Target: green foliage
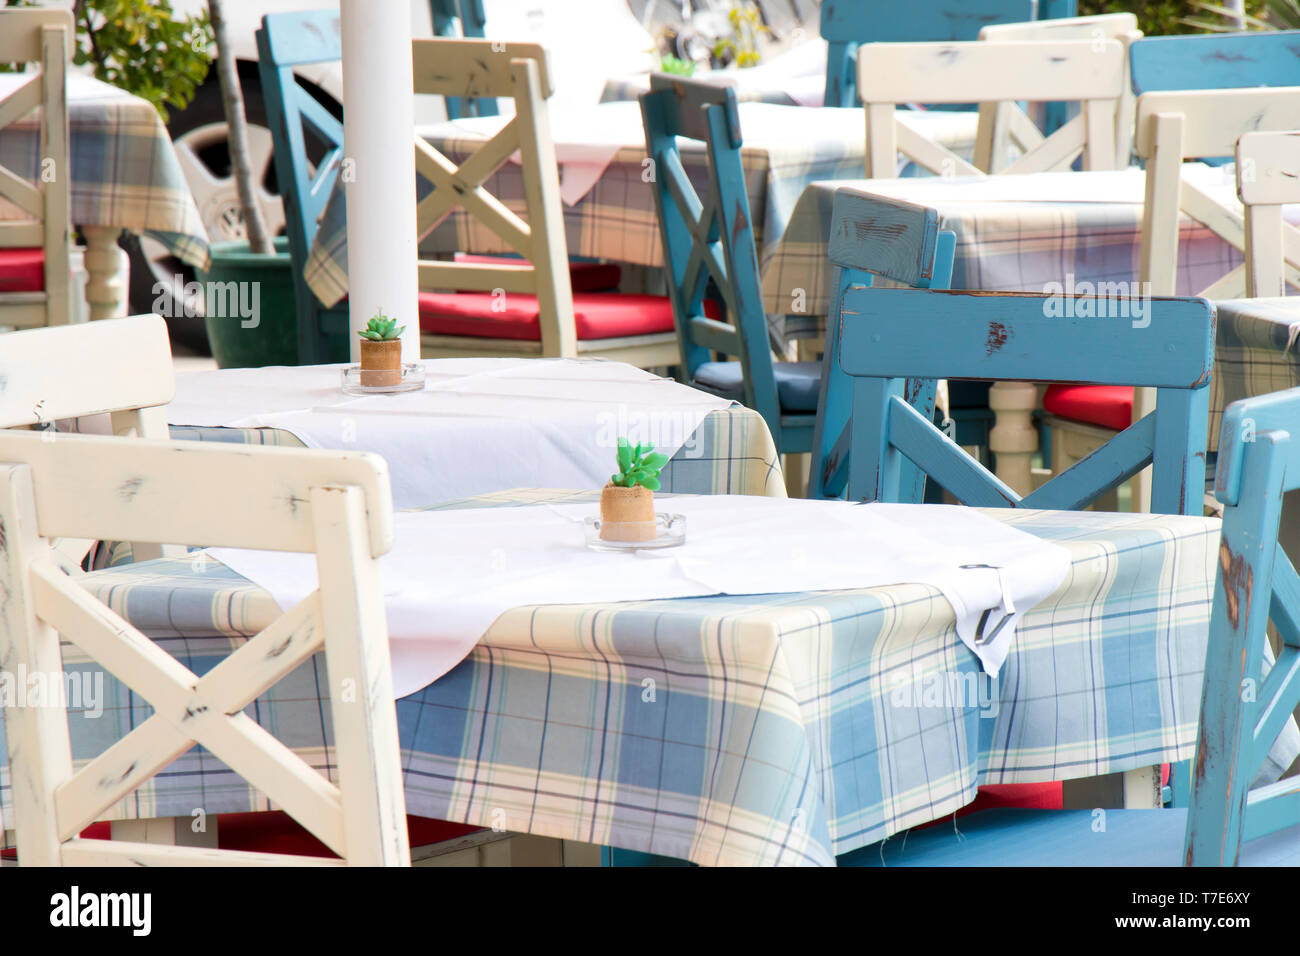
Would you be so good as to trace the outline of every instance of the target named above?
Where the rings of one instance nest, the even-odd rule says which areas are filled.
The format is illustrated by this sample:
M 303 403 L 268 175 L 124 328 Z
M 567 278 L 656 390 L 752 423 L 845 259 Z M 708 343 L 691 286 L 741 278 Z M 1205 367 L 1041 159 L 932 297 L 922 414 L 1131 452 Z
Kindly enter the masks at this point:
M 359 336 L 370 341 L 391 341 L 399 339 L 407 326 L 395 327 L 396 319 L 386 317 L 381 310 L 369 320 L 366 329 L 357 331 Z
M 178 20 L 168 0 L 77 0 L 73 8 L 77 31 L 73 62 L 77 65 L 93 65 L 95 77 L 151 102 L 166 123 L 169 107 L 185 109 L 206 77 L 212 57 L 213 32 L 207 12 Z M 27 7 L 38 5 L 32 0 L 0 0 L 0 6 Z
M 610 481 L 612 485 L 629 488 L 640 485 L 652 491 L 660 490 L 659 473 L 668 460 L 666 455 L 654 452 L 652 444 L 643 445 L 639 443 L 633 446 L 626 439 L 620 438 L 617 443 L 617 463 L 620 471 L 610 477 Z
M 739 68 L 755 67 L 761 61 L 758 46 L 758 35 L 771 31 L 763 22 L 761 13 L 752 0 L 745 0 L 737 3 L 728 13 L 728 22 L 732 31 L 732 37 L 719 39 L 714 45 L 711 52 L 714 59 L 725 65 L 733 64 Z
M 1093 15 L 1105 13 L 1132 12 L 1137 16 L 1139 29 L 1147 36 L 1173 34 L 1197 33 L 1219 28 L 1202 19 L 1197 19 L 1197 15 L 1203 13 L 1197 0 L 1078 0 L 1078 15 Z M 1245 11 L 1248 16 L 1259 17 L 1272 0 L 1245 0 Z
M 692 76 L 696 66 L 695 61 L 679 58 L 670 54 L 665 54 L 660 60 L 660 72 L 686 76 Z

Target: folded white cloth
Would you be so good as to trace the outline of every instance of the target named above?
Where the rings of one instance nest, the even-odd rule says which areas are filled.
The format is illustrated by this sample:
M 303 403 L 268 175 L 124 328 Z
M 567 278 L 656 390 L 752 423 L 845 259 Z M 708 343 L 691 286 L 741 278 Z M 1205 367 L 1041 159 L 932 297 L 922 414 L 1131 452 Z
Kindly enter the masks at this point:
M 403 697 L 429 684 L 461 662 L 501 613 L 516 607 L 546 604 L 587 604 L 713 595 L 818 591 L 918 583 L 938 588 L 955 608 L 957 633 L 993 676 L 1006 658 L 1019 616 L 1056 590 L 1069 568 L 1068 551 L 963 507 L 870 504 L 731 496 L 660 498 L 657 508 L 687 516 L 687 541 L 678 548 L 620 553 L 596 552 L 586 548 L 582 520 L 598 511 L 596 504 L 440 511 L 398 514 L 394 549 L 380 560 L 397 694 Z M 313 556 L 215 548 L 209 554 L 268 591 L 283 609 L 291 608 L 317 588 Z
M 375 451 L 389 462 L 395 506 L 402 509 L 519 487 L 598 488 L 614 470 L 617 438 L 648 444 L 670 457 L 680 452 L 710 411 L 728 407 L 731 402 L 616 361 L 555 359 L 446 359 L 425 361 L 427 387 L 417 392 L 359 397 L 341 392 L 339 366 L 283 367 L 220 370 L 178 377 L 175 399 L 168 408 L 168 422 L 175 425 L 283 428 L 312 448 Z

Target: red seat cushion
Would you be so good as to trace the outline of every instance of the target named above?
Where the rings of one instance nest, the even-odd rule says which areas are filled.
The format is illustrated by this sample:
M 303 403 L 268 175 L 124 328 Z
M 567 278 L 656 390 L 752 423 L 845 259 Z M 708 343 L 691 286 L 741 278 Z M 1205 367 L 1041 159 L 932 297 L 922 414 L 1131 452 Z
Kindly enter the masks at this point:
M 220 849 L 320 857 L 335 856 L 328 848 L 287 814 L 279 811 L 219 814 L 217 835 Z M 478 831 L 479 827 L 408 815 L 407 822 L 410 845 L 415 848 L 441 842 Z M 109 823 L 96 823 L 84 830 L 80 836 L 89 839 L 111 839 L 111 832 Z
M 43 250 L 39 248 L 0 248 L 0 292 L 39 292 L 44 290 L 44 261 Z
M 616 290 L 621 280 L 621 267 L 617 264 L 593 262 L 570 262 L 569 269 L 572 292 L 592 292 Z M 456 253 L 453 261 L 469 264 L 518 264 L 521 260 L 507 257 L 461 253 Z
M 1134 397 L 1134 388 L 1126 386 L 1056 385 L 1048 386 L 1044 396 L 1044 410 L 1067 420 L 1091 424 L 1119 431 L 1131 425 Z
M 498 297 L 491 293 L 422 293 L 419 297 L 421 331 L 430 334 L 533 341 L 540 341 L 540 326 L 536 296 L 513 293 Z M 573 297 L 577 339 L 584 341 L 673 332 L 675 328 L 671 304 L 666 296 L 576 293 Z

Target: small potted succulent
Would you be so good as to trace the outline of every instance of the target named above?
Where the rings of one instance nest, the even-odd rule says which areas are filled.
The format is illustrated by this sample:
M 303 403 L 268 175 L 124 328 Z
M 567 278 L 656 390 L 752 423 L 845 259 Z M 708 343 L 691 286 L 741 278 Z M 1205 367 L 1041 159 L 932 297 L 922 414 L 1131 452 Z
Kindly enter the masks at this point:
M 652 541 L 657 535 L 654 509 L 653 492 L 660 488 L 659 473 L 668 460 L 667 456 L 653 451 L 654 445 L 632 444 L 620 437 L 617 446 L 617 461 L 619 470 L 602 489 L 600 504 L 601 519 L 600 538 L 609 541 Z
M 358 334 L 362 340 L 360 344 L 360 385 L 368 387 L 394 386 L 402 384 L 402 349 L 401 336 L 406 326 L 396 327 L 396 319 L 386 317 L 381 309 Z

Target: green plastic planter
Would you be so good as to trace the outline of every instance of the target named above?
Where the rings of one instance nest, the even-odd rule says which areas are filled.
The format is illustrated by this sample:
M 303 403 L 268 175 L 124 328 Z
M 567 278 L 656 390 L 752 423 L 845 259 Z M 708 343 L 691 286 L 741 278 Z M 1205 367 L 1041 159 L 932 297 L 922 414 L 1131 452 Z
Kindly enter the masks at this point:
M 286 237 L 274 240 L 275 255 L 261 255 L 250 253 L 247 241 L 215 242 L 211 247 L 211 267 L 196 276 L 204 288 L 206 311 L 205 323 L 212 352 L 220 368 L 254 367 L 298 364 L 297 315 L 291 259 Z

